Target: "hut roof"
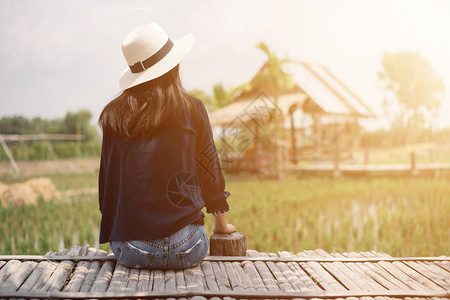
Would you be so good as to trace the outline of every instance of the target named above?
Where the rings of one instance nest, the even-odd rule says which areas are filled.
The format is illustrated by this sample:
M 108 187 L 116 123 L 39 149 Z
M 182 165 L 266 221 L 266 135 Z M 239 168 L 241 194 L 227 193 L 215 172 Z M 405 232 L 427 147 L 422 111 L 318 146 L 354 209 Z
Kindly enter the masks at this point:
M 278 97 L 278 108 L 282 111 L 283 115 L 294 105 L 303 105 L 304 101 L 308 99 L 318 106 L 322 112 L 326 114 L 355 116 L 358 117 L 376 117 L 372 110 L 349 88 L 325 67 L 303 62 L 291 61 L 283 64 L 283 71 L 291 76 L 293 84 L 288 85 L 277 91 Z M 228 105 L 217 110 L 210 115 L 210 121 L 212 125 L 222 125 L 227 124 L 238 118 L 244 121 L 250 119 L 246 113 L 246 108 L 263 95 L 268 98 L 274 103 L 273 96 L 275 92 L 272 87 L 266 87 L 262 85 L 252 86 L 250 83 L 250 89 L 244 89 L 236 98 L 233 102 Z M 266 66 L 266 63 L 257 73 L 250 82 L 254 81 L 259 72 L 262 72 Z

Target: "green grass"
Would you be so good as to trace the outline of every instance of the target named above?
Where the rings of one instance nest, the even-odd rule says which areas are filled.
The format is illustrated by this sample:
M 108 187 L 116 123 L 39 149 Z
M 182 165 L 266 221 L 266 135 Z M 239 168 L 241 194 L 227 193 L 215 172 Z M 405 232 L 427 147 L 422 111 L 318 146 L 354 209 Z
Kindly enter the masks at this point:
M 231 193 L 229 200 L 231 211 L 227 214 L 228 220 L 247 236 L 248 248 L 268 252 L 287 250 L 295 253 L 305 249 L 321 248 L 327 251 L 365 251 L 372 250 L 383 251 L 395 256 L 422 256 L 449 255 L 450 237 L 450 186 L 447 179 L 411 178 L 336 179 L 315 177 L 299 179 L 291 177 L 282 181 L 234 178 L 227 179 L 227 188 Z M 0 254 L 42 254 L 52 249 L 57 250 L 62 246 L 89 244 L 94 247 L 98 238 L 100 215 L 96 196 L 83 196 L 68 202 L 41 202 L 36 206 L 0 208 Z M 92 188 L 96 186 L 97 176 L 92 175 L 66 175 L 51 177 L 58 189 Z M 206 226 L 208 233 L 212 231 L 212 217 L 207 215 Z M 109 250 L 108 245 L 104 243 L 101 248 Z

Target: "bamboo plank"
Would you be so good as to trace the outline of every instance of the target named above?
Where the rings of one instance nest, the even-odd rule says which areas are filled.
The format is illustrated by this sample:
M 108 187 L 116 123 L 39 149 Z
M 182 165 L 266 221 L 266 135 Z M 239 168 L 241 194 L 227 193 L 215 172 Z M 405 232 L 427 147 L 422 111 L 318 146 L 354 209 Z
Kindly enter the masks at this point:
M 387 271 L 383 266 L 383 265 L 388 267 L 389 268 L 391 266 L 384 264 L 380 264 L 380 262 L 376 262 L 378 263 L 372 263 L 373 266 L 379 269 L 382 273 L 386 274 L 385 276 L 388 280 L 396 285 L 401 289 L 406 289 L 406 290 L 410 289 L 414 289 L 414 288 L 410 286 L 405 282 L 404 282 L 395 276 L 399 276 L 403 278 L 402 273 L 402 272 L 398 273 L 396 268 L 392 268 L 389 270 L 393 272 L 391 272 Z M 379 257 L 377 253 L 375 252 L 365 251 L 367 252 L 361 252 L 361 255 L 368 258 L 375 258 Z M 414 285 L 414 281 L 407 281 L 411 284 Z
M 276 264 L 278 268 L 289 283 L 293 290 L 296 291 L 301 291 L 301 287 L 303 286 L 300 280 L 289 267 L 288 264 L 279 262 L 280 263 L 276 263 Z
M 201 270 L 200 265 L 196 265 L 196 266 L 190 268 L 184 269 L 185 281 L 186 287 L 188 291 L 200 291 L 204 290 L 203 277 L 203 273 Z
M 185 281 L 187 291 L 194 292 L 200 292 L 205 291 L 205 288 L 206 284 L 202 270 L 200 264 L 190 268 L 184 269 Z M 202 296 L 196 296 L 195 295 L 194 300 L 206 300 L 206 298 Z
M 401 262 L 394 262 L 390 264 L 393 265 L 402 271 L 410 277 L 414 279 L 417 284 L 418 287 L 420 283 L 420 286 L 425 287 L 425 290 L 442 291 L 446 290 L 445 289 L 437 285 L 426 277 L 419 273 L 415 271 L 415 270 Z M 384 262 L 379 262 L 384 264 L 388 264 L 390 263 Z
M 287 265 L 294 274 L 299 280 L 300 281 L 296 284 L 299 289 L 300 287 L 300 291 L 322 291 L 321 287 L 316 284 L 313 279 L 311 279 L 305 271 L 300 267 L 298 263 L 292 262 L 288 262 Z M 280 257 L 295 257 L 292 253 L 285 251 L 280 251 L 279 253 Z
M 344 266 L 342 267 L 347 269 L 348 271 L 347 273 L 339 268 L 341 266 L 334 265 L 334 263 L 321 263 L 320 265 L 326 270 L 342 285 L 347 289 L 352 290 L 363 290 L 360 286 L 355 283 L 348 273 L 352 273 L 352 271 L 346 267 Z
M 288 264 L 292 271 L 297 275 L 304 286 L 300 287 L 303 292 L 314 291 L 323 291 L 323 289 L 318 282 L 313 279 L 315 278 L 311 278 L 305 271 L 298 263 L 290 263 Z
M 129 273 L 127 287 L 126 285 L 126 290 L 129 291 L 133 291 L 137 290 L 137 285 L 139 280 L 139 276 L 140 270 L 136 268 L 132 268 Z
M 361 270 L 376 282 L 380 285 L 389 290 L 398 290 L 399 288 L 398 286 L 394 284 L 389 280 L 385 277 L 384 278 L 385 274 L 381 273 L 381 270 L 370 263 L 355 263 Z M 349 252 L 351 253 L 343 253 L 344 256 L 349 257 L 362 257 L 363 255 L 359 253 L 353 252 Z M 392 276 L 389 273 L 388 276 Z
M 402 270 L 390 263 L 384 262 L 377 263 L 396 278 L 406 285 L 412 290 L 430 290 L 424 286 L 418 282 L 417 282 L 412 278 L 403 272 L 402 271 Z
M 28 262 L 23 262 L 6 280 L 0 287 L 0 291 L 4 292 L 7 291 L 15 291 L 19 289 L 19 288 L 36 267 L 38 264 L 37 262 L 33 262 L 27 261 Z
M 75 269 L 68 283 L 64 288 L 63 291 L 74 292 L 78 292 L 82 286 L 83 283 L 86 278 L 92 262 L 88 261 L 81 261 L 76 264 Z M 94 248 L 88 249 L 87 248 L 86 246 L 86 253 L 84 252 L 85 248 L 83 247 L 81 255 L 94 255 L 98 251 Z
M 218 263 L 219 267 L 219 269 L 223 272 L 226 279 L 229 284 L 229 280 L 225 269 L 224 263 L 223 261 L 219 261 Z M 228 296 L 227 296 L 222 299 L 224 300 L 237 300 L 233 298 L 232 298 Z M 229 285 L 230 287 L 229 292 L 232 292 L 231 287 L 231 285 Z
M 36 280 L 34 284 L 31 288 L 30 292 L 40 292 L 45 283 L 47 282 L 53 273 L 55 271 L 58 264 L 54 262 L 49 262 L 45 265 L 41 275 L 40 276 L 36 278 Z
M 176 291 L 176 282 L 175 271 L 173 270 L 166 270 L 165 275 L 165 290 L 168 291 Z
M 90 264 L 84 279 L 80 288 L 79 289 L 80 292 L 88 292 L 92 289 L 93 285 L 96 280 L 102 266 L 102 262 L 100 261 L 92 261 Z M 98 250 L 92 255 L 97 256 L 105 256 L 105 254 Z M 106 291 L 107 285 L 105 289 L 101 289 L 101 291 Z M 98 289 L 99 285 L 98 283 L 97 287 Z M 111 265 L 111 261 L 109 265 L 110 266 Z M 108 283 L 109 285 L 109 281 L 108 279 Z
M 282 263 L 275 264 L 274 262 L 267 262 L 266 264 L 268 268 L 269 268 L 276 280 L 281 290 L 286 291 L 295 291 L 295 290 L 278 266 L 278 264 L 284 264 Z M 288 269 L 287 265 L 286 268 Z
M 229 283 L 228 278 L 225 271 L 221 268 L 218 262 L 214 262 L 213 261 L 212 266 L 217 284 L 220 291 L 227 291 L 231 290 L 231 287 Z
M 107 290 L 107 292 L 121 292 L 126 290 L 127 283 L 128 283 L 127 279 L 129 274 L 129 268 L 119 263 L 117 263 L 115 267 L 114 272 L 112 276 L 111 281 Z
M 347 284 L 347 288 L 354 290 L 368 291 L 373 290 L 374 290 L 366 281 L 367 277 L 365 276 L 360 276 L 360 273 L 359 273 L 349 266 L 348 263 L 342 263 L 336 262 L 334 263 L 327 263 L 331 266 L 336 270 L 335 272 L 339 273 L 340 278 L 348 278 Z M 355 286 L 354 287 L 350 287 L 349 284 L 354 284 Z
M 42 261 L 37 264 L 37 265 L 32 272 L 25 281 L 19 288 L 18 291 L 23 292 L 28 292 L 32 290 L 33 286 L 35 286 L 39 278 L 42 278 L 42 275 L 45 268 L 47 264 L 51 263 L 50 262 Z
M 418 262 L 406 262 L 404 263 L 413 269 L 420 274 L 420 275 L 429 279 L 438 285 L 446 290 L 449 289 L 450 291 L 450 276 L 447 281 L 445 277 L 444 277 L 432 267 L 429 266 L 425 264 Z
M 386 291 L 386 288 L 382 285 L 373 279 L 369 276 L 367 276 L 368 280 L 367 281 L 369 284 L 381 287 L 382 288 L 376 288 L 373 290 L 380 291 Z M 361 270 L 362 274 L 368 274 L 372 271 L 366 269 L 366 268 L 363 264 L 359 263 L 354 263 L 355 267 L 359 270 Z M 339 257 L 363 257 L 361 254 L 353 252 L 355 254 L 350 254 L 350 255 L 346 253 L 344 255 L 337 253 L 336 256 Z M 374 298 L 377 300 L 395 300 L 389 297 L 380 297 L 378 296 Z
M 315 262 L 310 262 L 304 263 L 302 262 L 298 264 L 308 273 L 310 277 L 314 278 L 315 283 L 316 282 L 325 290 L 340 291 L 347 289 L 343 286 L 328 273 L 319 263 Z
M 158 292 L 160 291 L 164 291 L 165 289 L 164 271 L 162 270 L 153 270 L 152 275 L 153 273 L 153 288 L 150 290 Z
M 9 262 L 0 270 L 0 286 L 2 286 L 5 281 L 6 281 L 8 277 L 18 269 L 22 263 L 23 262 L 21 262 L 17 260 L 16 260 L 7 261 Z
M 47 280 L 41 288 L 40 291 L 44 292 L 45 291 L 51 292 L 56 291 L 60 291 L 63 287 L 65 283 L 72 271 L 74 264 L 73 262 L 69 261 L 64 261 L 60 263 L 59 263 L 49 279 Z
M 139 272 L 139 277 L 137 287 L 137 291 L 142 292 L 149 291 L 149 290 L 150 270 L 146 269 L 140 269 Z
M 253 287 L 259 292 L 263 292 L 268 291 L 263 281 L 255 267 L 253 263 L 249 261 L 245 261 L 247 262 L 243 262 L 244 270 L 247 276 L 251 279 Z
M 420 261 L 416 262 L 413 262 L 423 266 L 432 271 L 439 276 L 443 277 L 444 278 L 449 278 L 448 281 L 450 281 L 450 272 L 447 271 L 443 269 L 434 263 L 432 262 L 424 262 Z
M 254 264 L 264 283 L 268 291 L 280 291 L 281 289 L 278 285 L 276 280 L 267 266 L 264 262 L 259 261 L 255 262 L 254 263 Z
M 201 265 L 207 286 L 210 291 L 219 291 L 219 287 L 217 281 L 216 283 L 216 279 L 213 268 L 212 263 L 208 261 L 203 261 L 201 264 Z M 183 281 L 184 283 L 184 278 Z
M 367 291 L 386 290 L 383 286 L 379 284 L 371 278 L 368 276 L 366 274 L 357 264 L 352 262 L 347 262 L 349 263 L 340 263 L 350 270 L 349 276 L 351 277 L 353 281 L 361 287 L 361 289 Z
M 360 286 L 364 286 L 363 290 L 371 291 L 382 290 L 386 290 L 386 288 L 375 281 L 370 277 L 366 274 L 365 269 L 361 267 L 358 263 L 349 262 L 344 264 L 353 271 L 360 280 L 359 283 Z M 340 257 L 344 257 L 342 254 L 338 253 L 334 253 L 333 256 Z
M 334 275 L 334 277 L 338 279 L 338 281 L 348 289 L 353 290 L 371 290 L 371 288 L 358 276 L 345 264 L 341 262 L 335 262 L 331 263 L 320 263 L 329 272 Z M 316 249 L 314 252 L 318 254 L 320 258 L 332 258 L 333 256 L 322 249 Z
M 450 262 L 446 261 L 433 261 L 433 263 L 434 263 L 443 269 L 448 272 L 450 272 Z
M 39 290 L 43 292 L 47 291 L 49 292 L 60 291 L 63 289 L 64 285 L 71 274 L 73 270 L 75 262 L 68 260 L 64 260 L 59 263 L 54 271 L 48 280 L 44 284 Z M 60 252 L 61 255 L 74 256 L 78 256 L 83 252 L 83 247 L 75 246 L 66 250 L 66 249 Z M 54 254 L 59 256 L 59 253 Z
M 232 262 L 232 265 L 235 270 L 236 275 L 239 279 L 243 286 L 244 290 L 248 292 L 255 291 L 257 291 L 256 290 L 251 280 L 246 274 L 241 263 L 237 262 Z
M 240 279 L 236 273 L 236 271 L 231 262 L 225 262 L 224 264 L 224 268 L 227 274 L 231 287 L 232 290 L 235 291 L 240 291 L 240 292 L 245 290 L 243 286 L 243 284 Z
M 92 284 L 90 291 L 93 292 L 106 292 L 110 284 L 111 279 L 113 274 L 113 271 L 115 267 L 115 263 L 111 261 L 105 261 L 98 272 L 93 283 Z M 83 289 L 84 283 L 82 287 L 81 289 Z

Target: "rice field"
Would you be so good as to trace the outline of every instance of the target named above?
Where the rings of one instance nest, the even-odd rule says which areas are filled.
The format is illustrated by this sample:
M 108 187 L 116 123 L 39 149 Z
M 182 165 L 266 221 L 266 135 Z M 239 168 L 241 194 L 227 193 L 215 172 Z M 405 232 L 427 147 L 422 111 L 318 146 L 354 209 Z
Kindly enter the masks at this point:
M 227 188 L 231 193 L 229 200 L 231 211 L 227 214 L 228 220 L 247 236 L 248 249 L 269 252 L 284 250 L 296 252 L 306 249 L 320 248 L 333 252 L 378 250 L 397 256 L 434 256 L 450 254 L 450 186 L 446 178 L 373 178 L 363 179 L 349 178 L 335 179 L 323 177 L 300 178 L 288 177 L 283 181 L 227 177 Z M 13 206 L 0 208 L 0 254 L 43 254 L 48 251 L 86 244 L 108 250 L 108 244 L 98 245 L 100 216 L 96 194 L 71 196 L 71 201 L 39 201 L 38 206 Z M 51 178 L 59 190 L 92 189 L 97 185 L 97 174 L 59 175 Z M 211 233 L 213 217 L 207 215 L 206 222 L 207 231 Z

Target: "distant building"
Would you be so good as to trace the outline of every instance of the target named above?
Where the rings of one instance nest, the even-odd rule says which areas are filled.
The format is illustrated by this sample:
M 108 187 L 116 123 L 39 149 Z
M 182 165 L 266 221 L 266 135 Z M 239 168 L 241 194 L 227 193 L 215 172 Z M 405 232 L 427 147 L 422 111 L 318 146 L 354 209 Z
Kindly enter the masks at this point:
M 272 128 L 271 121 L 274 114 L 279 115 L 281 123 L 278 144 L 284 149 L 285 159 L 295 162 L 300 158 L 324 158 L 334 153 L 336 149 L 351 156 L 351 151 L 359 146 L 359 118 L 376 118 L 372 110 L 352 91 L 324 67 L 302 62 L 291 61 L 283 64 L 282 70 L 290 76 L 292 83 L 281 89 L 275 90 L 260 82 L 242 91 L 232 103 L 213 112 L 210 116 L 211 125 L 221 127 L 221 136 L 230 149 L 224 150 L 239 158 L 258 153 L 270 152 L 270 144 L 274 143 L 271 133 Z M 240 131 L 240 148 L 232 144 L 237 140 L 231 134 Z M 251 82 L 255 79 L 258 74 L 268 68 L 266 63 L 257 73 Z M 227 143 L 231 139 L 233 143 Z

